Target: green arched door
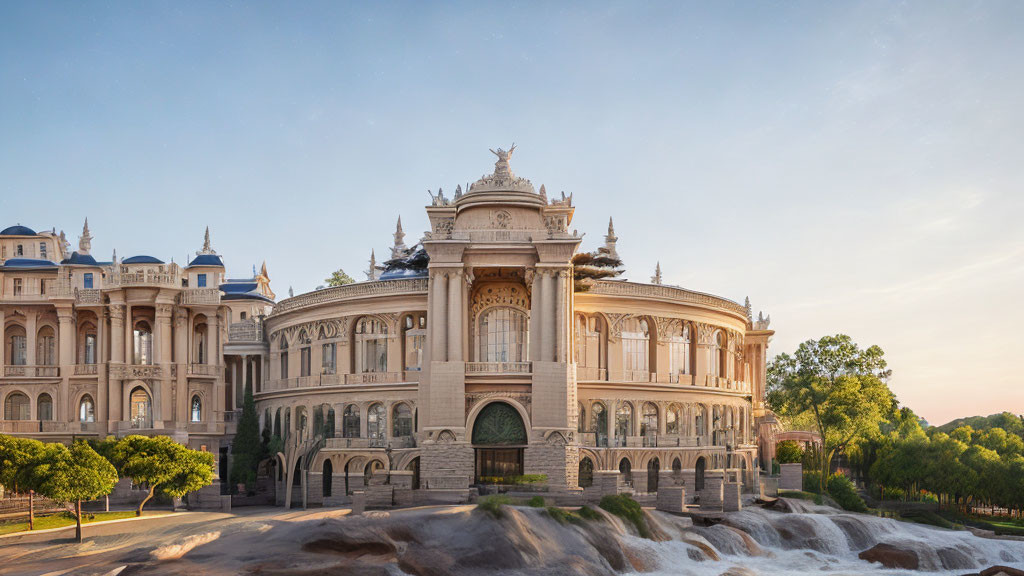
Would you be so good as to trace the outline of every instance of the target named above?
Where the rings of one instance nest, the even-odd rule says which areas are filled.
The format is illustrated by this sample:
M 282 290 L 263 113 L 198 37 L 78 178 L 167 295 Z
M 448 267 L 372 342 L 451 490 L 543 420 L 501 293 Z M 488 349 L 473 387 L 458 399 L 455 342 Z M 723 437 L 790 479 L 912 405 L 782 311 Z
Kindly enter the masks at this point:
M 472 433 L 472 443 L 474 447 L 476 464 L 476 481 L 480 483 L 502 483 L 506 477 L 523 475 L 523 454 L 528 441 L 525 425 L 517 410 L 506 402 L 492 402 L 483 408 L 474 422 Z

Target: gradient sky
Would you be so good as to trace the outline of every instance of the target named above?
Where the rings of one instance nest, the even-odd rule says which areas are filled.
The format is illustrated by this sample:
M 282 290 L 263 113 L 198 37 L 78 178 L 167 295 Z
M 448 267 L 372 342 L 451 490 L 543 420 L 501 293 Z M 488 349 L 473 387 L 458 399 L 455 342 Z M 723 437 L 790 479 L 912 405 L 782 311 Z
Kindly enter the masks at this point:
M 64 229 L 75 246 L 83 217 L 89 216 L 97 256 L 150 254 L 181 263 L 200 246 L 206 224 L 232 276 L 246 275 L 265 258 L 277 295 L 311 290 L 338 266 L 361 279 L 371 247 L 385 254 L 399 213 L 412 243 L 427 229 L 427 190 L 474 181 L 494 166 L 490 148 L 518 143 L 512 170 L 553 192 L 573 192 L 577 209 L 572 227 L 586 233 L 584 249 L 596 248 L 613 214 L 629 279 L 647 281 L 660 259 L 666 282 L 751 302 L 773 316 L 773 352 L 792 351 L 800 341 L 840 331 L 886 350 L 897 396 L 935 425 L 959 416 L 1024 410 L 1024 381 L 1019 375 L 1024 286 L 1024 140 L 1024 2 L 708 3 L 404 3 L 10 2 L 0 3 L 0 224 Z

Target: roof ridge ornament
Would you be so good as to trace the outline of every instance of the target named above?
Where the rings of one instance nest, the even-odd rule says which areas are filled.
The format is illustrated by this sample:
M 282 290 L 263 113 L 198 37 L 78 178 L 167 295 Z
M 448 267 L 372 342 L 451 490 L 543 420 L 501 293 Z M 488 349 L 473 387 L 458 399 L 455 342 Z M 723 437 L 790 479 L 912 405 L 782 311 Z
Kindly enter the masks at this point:
M 396 230 L 393 235 L 394 237 L 394 244 L 392 248 L 392 252 L 391 259 L 404 257 L 408 250 L 404 242 L 405 234 L 403 230 L 400 215 L 397 222 Z
M 483 176 L 468 188 L 466 192 L 495 191 L 514 191 L 536 193 L 532 184 L 528 179 L 518 177 L 512 172 L 509 161 L 516 147 L 514 143 L 508 151 L 501 148 L 488 150 L 499 159 L 495 162 L 495 168 L 492 174 Z
M 83 255 L 89 255 L 91 248 L 91 242 L 92 238 L 88 225 L 88 219 L 85 218 L 83 230 L 79 240 L 79 253 Z
M 204 240 L 204 244 L 202 250 L 197 252 L 197 256 L 199 255 L 216 254 L 216 252 L 211 248 L 211 244 L 209 227 L 207 226 L 205 231 Z

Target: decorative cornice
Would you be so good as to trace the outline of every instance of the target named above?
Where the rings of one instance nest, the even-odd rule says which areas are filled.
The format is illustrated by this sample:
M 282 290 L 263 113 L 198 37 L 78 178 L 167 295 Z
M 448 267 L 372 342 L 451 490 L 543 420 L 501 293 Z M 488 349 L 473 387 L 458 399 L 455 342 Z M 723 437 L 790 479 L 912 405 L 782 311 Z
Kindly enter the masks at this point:
M 390 280 L 360 283 L 328 288 L 293 297 L 282 301 L 275 306 L 271 318 L 301 309 L 319 305 L 343 302 L 367 297 L 412 294 L 426 294 L 428 290 L 428 278 L 414 278 L 412 279 Z
M 611 296 L 620 296 L 658 299 L 697 305 L 725 311 L 736 315 L 741 319 L 746 319 L 746 311 L 743 305 L 720 297 L 676 287 L 663 285 L 653 285 L 620 281 L 597 281 L 587 293 Z

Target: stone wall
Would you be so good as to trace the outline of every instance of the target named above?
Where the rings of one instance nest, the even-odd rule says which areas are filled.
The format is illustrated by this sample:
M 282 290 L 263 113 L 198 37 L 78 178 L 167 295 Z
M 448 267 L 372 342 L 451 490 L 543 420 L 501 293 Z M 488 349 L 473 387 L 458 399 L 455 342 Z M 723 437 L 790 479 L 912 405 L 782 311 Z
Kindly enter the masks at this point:
M 659 486 L 657 497 L 656 508 L 662 511 L 680 513 L 686 511 L 685 496 L 685 489 L 681 486 Z
M 723 510 L 727 512 L 738 511 L 742 508 L 741 498 L 742 484 L 735 482 L 728 482 L 723 484 Z
M 704 488 L 700 493 L 700 507 L 703 509 L 718 510 L 722 510 L 724 495 L 723 491 L 724 477 L 722 471 L 718 470 L 714 470 L 705 472 L 705 483 Z
M 803 484 L 802 463 L 788 463 L 781 465 L 781 473 L 778 488 L 781 490 L 802 490 Z
M 424 444 L 421 459 L 421 487 L 425 489 L 440 489 L 444 490 L 461 489 L 467 489 L 475 474 L 474 452 L 470 444 L 466 442 Z

